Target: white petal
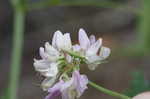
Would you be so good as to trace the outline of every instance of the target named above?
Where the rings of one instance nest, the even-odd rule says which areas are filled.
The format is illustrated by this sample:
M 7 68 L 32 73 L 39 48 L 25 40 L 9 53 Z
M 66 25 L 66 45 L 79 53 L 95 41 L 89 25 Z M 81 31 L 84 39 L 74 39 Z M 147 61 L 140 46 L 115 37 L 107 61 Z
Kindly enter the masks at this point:
M 43 81 L 41 85 L 44 91 L 47 91 L 55 82 L 57 78 L 56 75 L 55 77 L 51 77 L 47 78 Z
M 50 65 L 50 69 L 49 67 L 48 71 L 40 73 L 46 77 L 53 77 L 57 75 L 58 71 L 58 64 L 56 63 L 51 63 Z
M 79 41 L 81 48 L 86 49 L 89 47 L 90 43 L 90 41 L 85 31 L 81 28 L 79 31 Z
M 50 64 L 48 61 L 42 60 L 38 60 L 34 59 L 34 64 L 33 64 L 35 68 L 35 70 L 39 72 L 43 72 L 48 71 L 49 67 L 49 63 Z
M 98 64 L 88 64 L 88 68 L 93 71 L 94 70 L 98 67 Z
M 61 32 L 57 32 L 56 39 L 56 46 L 60 51 L 64 46 L 64 37 L 62 33 Z
M 70 63 L 72 62 L 72 57 L 71 56 L 67 54 L 66 57 L 67 62 Z
M 48 57 L 45 52 L 43 47 L 40 47 L 39 51 L 40 55 L 43 59 Z
M 56 61 L 59 57 L 60 53 L 52 46 L 47 42 L 45 44 L 45 51 L 48 55 L 49 57 L 47 58 L 51 61 Z
M 91 45 L 95 43 L 96 41 L 96 39 L 94 35 L 92 35 L 88 38 L 90 39 L 90 43 Z
M 70 35 L 71 34 L 68 33 L 64 34 L 64 43 L 63 41 L 64 44 L 63 49 L 68 50 L 69 50 L 73 47 L 72 46 Z
M 45 44 L 45 51 L 50 54 L 54 54 L 57 53 L 58 55 L 58 51 L 52 46 L 47 42 Z
M 96 42 L 92 45 L 91 44 L 90 48 L 88 48 L 87 52 L 86 50 L 86 55 L 89 56 L 96 55 L 98 51 L 102 44 L 102 39 L 98 39 L 100 40 L 96 40 L 98 41 Z
M 101 56 L 104 60 L 105 59 L 109 56 L 111 51 L 110 50 L 110 49 L 106 47 L 102 47 L 100 51 L 100 58 Z
M 73 51 L 78 51 L 76 52 L 80 51 L 81 47 L 77 44 L 73 45 Z
M 88 64 L 95 63 L 95 64 L 103 59 L 99 56 L 95 55 L 92 56 L 86 57 L 87 61 Z
M 87 57 L 87 62 L 86 63 L 88 64 L 88 68 L 91 70 L 95 70 L 96 67 L 100 64 L 101 64 L 101 63 L 103 59 L 102 57 L 96 55 L 94 56 Z
M 54 33 L 52 40 L 52 46 L 56 47 L 57 46 L 56 43 L 57 35 L 62 33 L 58 30 Z

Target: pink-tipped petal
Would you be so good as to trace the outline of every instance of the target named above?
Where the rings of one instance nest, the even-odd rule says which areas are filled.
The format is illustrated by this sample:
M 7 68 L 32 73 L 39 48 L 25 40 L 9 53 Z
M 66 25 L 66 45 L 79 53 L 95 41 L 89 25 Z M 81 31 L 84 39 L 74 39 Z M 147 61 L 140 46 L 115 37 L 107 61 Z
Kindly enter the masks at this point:
M 59 90 L 61 91 L 61 88 L 65 82 L 62 80 L 61 80 L 54 85 L 52 86 L 54 87 L 49 88 L 48 91 L 49 92 L 51 93 L 56 91 Z
M 69 96 L 69 90 L 64 90 L 62 93 L 62 99 L 71 99 Z
M 75 82 L 73 82 L 77 92 L 77 97 L 79 98 L 87 88 L 88 80 L 87 76 L 83 75 L 80 75 L 79 71 L 74 71 L 72 75 L 73 81 Z

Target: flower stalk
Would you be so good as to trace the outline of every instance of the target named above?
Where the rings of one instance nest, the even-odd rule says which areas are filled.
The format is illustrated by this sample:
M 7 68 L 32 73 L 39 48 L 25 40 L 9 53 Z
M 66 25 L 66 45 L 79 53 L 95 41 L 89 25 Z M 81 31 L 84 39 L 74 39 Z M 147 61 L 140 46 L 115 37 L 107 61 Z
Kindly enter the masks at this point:
M 99 91 L 100 91 L 111 96 L 117 97 L 119 99 L 133 99 L 129 97 L 124 95 L 110 90 L 102 87 L 91 81 L 89 81 L 89 85 L 98 90 Z
M 22 0 L 13 0 L 15 1 L 11 1 L 14 11 L 14 21 L 13 25 L 14 23 L 13 32 L 13 46 L 12 51 L 11 62 L 9 83 L 8 90 L 9 88 L 8 93 L 8 99 L 17 99 L 17 92 L 19 77 L 20 73 L 20 69 L 21 65 L 20 67 L 21 58 L 23 43 L 23 38 L 25 17 L 25 13 L 23 9 L 22 8 L 23 5 Z

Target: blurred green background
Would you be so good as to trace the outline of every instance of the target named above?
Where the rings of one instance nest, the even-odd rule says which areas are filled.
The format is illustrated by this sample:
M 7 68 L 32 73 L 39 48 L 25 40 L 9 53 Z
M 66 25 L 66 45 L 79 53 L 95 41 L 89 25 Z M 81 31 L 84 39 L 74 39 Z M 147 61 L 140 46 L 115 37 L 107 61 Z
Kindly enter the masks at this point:
M 150 0 L 10 0 L 12 1 L 4 0 L 0 0 L 0 68 L 0 92 L 3 99 L 16 99 L 17 96 L 20 99 L 43 99 L 47 92 L 43 92 L 38 85 L 40 84 L 41 78 L 34 70 L 33 65 L 33 58 L 39 57 L 38 52 L 39 47 L 45 45 L 43 44 L 47 41 L 51 42 L 52 35 L 56 30 L 60 30 L 63 32 L 71 32 L 72 41 L 76 43 L 77 41 L 77 35 L 79 28 L 84 28 L 88 34 L 95 34 L 97 38 L 102 36 L 104 45 L 111 48 L 112 52 L 110 57 L 107 63 L 101 64 L 97 70 L 93 72 L 88 70 L 84 65 L 82 71 L 82 72 L 88 75 L 89 79 L 107 88 L 119 92 L 127 94 L 125 95 L 133 96 L 141 92 L 150 90 L 150 62 L 149 58 L 150 48 L 150 19 L 149 15 L 150 5 Z M 89 88 L 80 99 L 117 99 L 114 97 L 112 97 L 99 92 L 93 88 L 89 87 Z

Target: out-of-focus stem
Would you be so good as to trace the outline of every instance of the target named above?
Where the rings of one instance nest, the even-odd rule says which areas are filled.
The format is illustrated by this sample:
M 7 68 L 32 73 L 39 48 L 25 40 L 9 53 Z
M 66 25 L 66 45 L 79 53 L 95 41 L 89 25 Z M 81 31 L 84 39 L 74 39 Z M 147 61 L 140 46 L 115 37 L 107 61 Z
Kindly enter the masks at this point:
M 13 2 L 12 0 L 12 5 L 14 9 L 14 14 L 13 19 L 14 17 L 13 21 L 14 19 L 13 26 L 13 44 L 12 53 L 11 60 L 10 75 L 9 81 L 8 92 L 8 99 L 17 99 L 17 91 L 19 83 L 18 84 L 19 79 L 21 63 L 21 58 L 23 43 L 24 28 L 25 20 L 25 13 L 23 9 L 22 10 L 23 3 L 22 5 L 22 0 L 14 0 Z
M 119 93 L 113 91 L 102 87 L 101 86 L 96 84 L 96 83 L 89 81 L 89 85 L 95 88 L 101 92 L 102 92 L 111 96 L 115 97 L 119 99 L 133 99 L 129 97 Z
M 43 1 L 35 3 L 28 5 L 27 6 L 26 10 L 34 10 L 46 8 L 53 6 L 91 6 L 96 7 L 111 8 L 118 8 L 123 10 L 127 10 L 132 12 L 138 15 L 140 15 L 140 11 L 137 10 L 137 9 L 130 7 L 126 5 L 122 5 L 124 4 L 108 1 L 98 1 L 100 2 L 96 1 L 92 0 L 94 1 L 86 1 L 86 2 L 83 0 L 79 1 L 73 0 L 75 1 L 66 1 L 60 2 L 60 0 L 56 0 L 57 1 L 53 2 L 54 0 L 46 0 L 44 1 Z
M 139 33 L 138 36 L 138 41 L 139 41 L 137 45 L 140 47 L 138 48 L 143 50 L 143 52 L 148 52 L 150 49 L 150 12 L 149 14 L 150 8 L 150 0 L 142 0 L 141 2 L 143 3 L 140 3 L 144 5 L 142 7 L 144 8 L 140 11 L 142 11 L 141 14 L 142 12 L 140 19 L 140 23 L 138 29 L 139 30 L 138 33 Z

